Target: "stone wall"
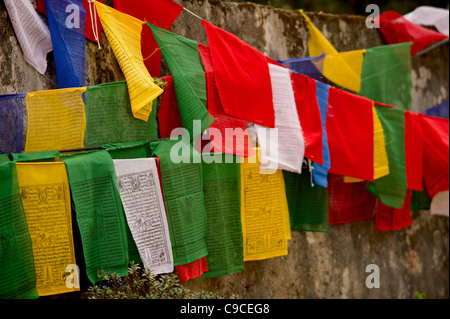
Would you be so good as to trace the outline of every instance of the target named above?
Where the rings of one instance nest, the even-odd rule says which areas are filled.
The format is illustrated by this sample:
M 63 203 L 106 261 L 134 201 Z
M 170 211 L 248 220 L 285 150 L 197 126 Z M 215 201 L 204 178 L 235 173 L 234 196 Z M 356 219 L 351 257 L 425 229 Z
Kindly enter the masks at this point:
M 415 298 L 415 291 L 424 292 L 428 298 L 449 298 L 449 218 L 432 216 L 427 212 L 413 212 L 413 226 L 396 232 L 378 232 L 373 221 L 331 227 L 329 234 L 294 232 L 290 242 L 288 256 L 263 261 L 245 262 L 245 270 L 241 273 L 210 279 L 199 278 L 184 284 L 191 289 L 213 291 L 226 297 L 236 293 L 243 298 Z M 176 0 L 188 9 L 212 23 L 236 35 L 273 59 L 283 59 L 307 56 L 308 31 L 298 11 L 290 11 L 246 3 L 241 4 L 211 0 Z M 55 70 L 52 54 L 48 54 L 49 66 L 46 74 L 42 77 L 24 60 L 2 0 L 0 0 L 0 94 L 23 93 L 56 88 Z M 449 98 L 449 48 L 446 44 L 412 60 L 413 100 L 413 110 L 417 112 L 433 106 Z M 308 13 L 314 23 L 340 52 L 373 47 L 384 44 L 378 30 L 365 28 L 365 17 L 335 15 L 320 13 Z M 86 86 L 123 80 L 123 76 L 106 38 L 103 32 L 101 51 L 92 41 L 87 43 Z M 206 35 L 199 19 L 184 11 L 172 27 L 173 32 L 206 44 Z M 365 285 L 367 274 L 365 270 L 368 264 L 378 264 L 381 272 L 381 289 L 368 289 Z M 105 4 L 112 5 L 112 0 L 105 0 Z

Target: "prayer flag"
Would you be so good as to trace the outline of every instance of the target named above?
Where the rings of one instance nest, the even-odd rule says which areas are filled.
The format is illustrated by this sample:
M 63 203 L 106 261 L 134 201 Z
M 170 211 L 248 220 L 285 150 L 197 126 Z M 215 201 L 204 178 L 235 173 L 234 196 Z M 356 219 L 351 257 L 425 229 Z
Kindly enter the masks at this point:
M 24 126 L 25 104 L 25 94 L 15 94 L 13 95 L 0 95 L 0 137 L 1 135 L 0 144 L 0 153 L 21 153 L 23 149 Z

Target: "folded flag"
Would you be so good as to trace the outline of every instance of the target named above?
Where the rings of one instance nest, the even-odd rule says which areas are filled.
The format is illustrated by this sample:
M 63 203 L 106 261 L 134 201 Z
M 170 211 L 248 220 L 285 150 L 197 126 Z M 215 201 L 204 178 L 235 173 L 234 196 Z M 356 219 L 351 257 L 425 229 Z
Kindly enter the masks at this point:
M 152 108 L 153 101 L 164 92 L 162 88 L 155 84 L 144 63 L 141 51 L 141 34 L 144 22 L 111 8 L 96 1 L 95 5 L 107 37 L 126 79 L 131 103 L 132 112 L 135 117 L 141 120 L 148 121 Z
M 14 28 L 15 33 L 21 47 L 25 60 L 37 70 L 41 74 L 45 74 L 47 67 L 47 54 L 53 50 L 52 42 L 49 28 L 39 16 L 34 9 L 30 1 L 26 0 L 5 0 L 5 5 L 10 19 Z
M 323 77 L 323 70 L 324 66 L 323 66 L 326 54 L 323 54 L 317 57 L 313 57 L 295 58 L 287 60 L 282 61 L 277 59 L 277 62 L 283 65 L 288 68 L 293 72 L 305 75 L 318 81 L 322 81 Z
M 23 148 L 24 127 L 25 105 L 25 94 L 15 94 L 13 95 L 0 95 L 0 137 L 1 135 L 0 144 L 0 154 L 5 153 L 21 153 Z
M 181 281 L 189 281 L 189 280 L 197 278 L 201 276 L 206 272 L 208 271 L 207 262 L 207 260 L 205 256 L 200 259 L 192 262 L 188 264 L 182 265 L 180 265 L 176 267 L 176 271 Z
M 403 206 L 399 209 L 390 207 L 385 205 L 379 200 L 377 200 L 376 209 L 376 216 L 375 221 L 377 230 L 382 231 L 396 231 L 408 227 L 412 225 L 411 210 L 411 191 L 408 189 Z
M 156 26 L 166 30 L 169 30 L 173 23 L 177 18 L 183 9 L 182 6 L 171 0 L 113 0 L 113 7 L 119 11 Z M 151 31 L 147 28 L 143 28 L 141 36 L 141 47 L 142 55 L 144 59 L 144 63 L 152 77 L 160 77 L 161 59 L 161 52 L 158 47 L 158 45 Z
M 408 21 L 405 17 L 394 11 L 386 11 L 376 19 L 379 24 L 381 33 L 382 33 L 385 39 L 389 44 L 393 44 L 407 42 L 413 42 L 411 49 L 411 56 L 415 55 L 422 50 L 434 43 L 441 40 L 448 39 L 448 35 L 443 34 L 423 27 Z
M 275 117 L 273 104 L 271 80 L 267 58 L 261 53 L 234 35 L 211 24 L 205 21 L 201 21 L 205 28 L 209 44 L 216 83 L 223 106 L 224 111 L 228 114 L 243 120 L 259 125 L 270 128 L 275 127 Z

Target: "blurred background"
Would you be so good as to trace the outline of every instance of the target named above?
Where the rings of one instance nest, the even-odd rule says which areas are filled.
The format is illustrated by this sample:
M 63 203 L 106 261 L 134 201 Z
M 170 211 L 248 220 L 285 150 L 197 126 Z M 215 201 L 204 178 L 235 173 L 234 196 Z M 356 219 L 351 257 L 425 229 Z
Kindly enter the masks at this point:
M 449 9 L 449 1 L 441 0 L 386 0 L 382 1 L 370 0 L 300 0 L 252 0 L 223 0 L 221 1 L 244 2 L 251 2 L 259 4 L 270 5 L 276 8 L 289 9 L 304 9 L 305 11 L 320 12 L 336 14 L 347 14 L 366 15 L 365 9 L 368 4 L 376 4 L 380 7 L 381 13 L 389 10 L 393 10 L 403 15 L 409 13 L 419 6 L 425 5 Z

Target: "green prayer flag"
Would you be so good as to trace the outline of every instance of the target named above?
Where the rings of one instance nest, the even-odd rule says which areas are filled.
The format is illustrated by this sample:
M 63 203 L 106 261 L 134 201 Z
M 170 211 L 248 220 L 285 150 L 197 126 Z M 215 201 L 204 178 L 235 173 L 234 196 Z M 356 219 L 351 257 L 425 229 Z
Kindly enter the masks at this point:
M 427 211 L 431 209 L 431 200 L 428 195 L 426 191 L 412 191 L 411 198 L 411 211 Z
M 59 151 L 47 151 L 45 152 L 21 153 L 11 153 L 11 154 L 13 161 L 18 162 L 55 162 L 56 158 L 60 156 L 60 155 Z
M 85 110 L 86 116 L 85 147 L 94 147 L 109 143 L 123 143 L 158 138 L 158 130 L 156 118 L 157 110 L 156 104 L 153 107 L 147 122 L 135 118 L 132 113 L 127 84 L 124 80 L 120 82 L 109 83 L 87 87 L 85 94 L 86 102 Z
M 301 231 L 322 232 L 327 233 L 329 230 L 329 200 L 327 188 L 316 185 L 312 187 L 311 180 L 311 173 L 305 169 L 301 175 L 296 173 L 284 171 L 283 172 L 285 183 L 285 188 L 289 211 L 291 228 L 292 231 Z
M 0 154 L 0 165 L 2 165 L 2 164 L 10 162 L 11 160 L 8 154 Z
M 17 178 L 16 169 L 16 164 L 12 162 L 0 164 L 0 299 L 33 299 L 38 298 L 38 293 L 36 289 L 36 280 L 34 260 L 31 239 L 29 233 Z
M 134 142 L 128 143 L 124 143 L 108 144 L 102 145 L 102 148 L 108 151 L 112 159 L 128 159 L 147 158 L 151 156 L 149 140 Z
M 226 275 L 238 272 L 243 271 L 244 267 L 243 250 L 243 240 L 240 207 L 240 198 L 241 194 L 240 185 L 240 164 L 238 164 L 234 156 L 226 154 L 218 154 L 221 158 L 221 163 L 217 163 L 213 162 L 209 164 L 202 162 L 203 178 L 203 185 L 205 200 L 205 206 L 207 217 L 207 234 L 206 241 L 208 253 L 207 257 L 207 265 L 208 271 L 202 275 L 207 278 Z
M 380 119 L 384 132 L 386 149 L 388 157 L 390 174 L 367 184 L 367 189 L 380 200 L 384 205 L 399 209 L 403 207 L 407 192 L 407 183 L 405 157 L 405 119 L 403 110 L 389 107 L 379 106 L 375 106 L 377 114 Z
M 207 255 L 206 237 L 207 231 L 206 213 L 204 202 L 202 168 L 200 155 L 193 148 L 188 142 L 182 139 L 174 140 L 166 139 L 150 143 L 152 155 L 160 159 L 161 179 L 164 199 L 168 221 L 169 230 L 174 260 L 174 266 L 185 265 L 202 258 Z
M 359 95 L 381 103 L 395 106 L 399 108 L 407 110 L 411 109 L 412 103 L 412 87 L 410 47 L 411 43 L 399 43 L 401 44 L 386 45 L 368 49 L 365 55 L 362 68 L 361 81 L 361 88 Z
M 206 81 L 204 71 L 201 65 L 198 47 L 198 43 L 194 41 L 180 36 L 147 23 L 151 29 L 172 74 L 182 123 L 184 128 L 190 133 L 191 141 L 197 136 L 201 134 L 214 122 L 214 118 L 207 112 L 206 105 L 207 96 L 206 91 Z M 201 122 L 201 131 L 195 132 L 193 124 L 194 119 Z
M 114 272 L 122 276 L 127 275 L 128 271 L 129 253 L 126 230 L 126 221 L 120 198 L 114 164 L 110 155 L 104 150 L 88 152 L 62 157 L 67 169 L 76 218 L 81 235 L 87 275 L 90 281 L 94 284 L 100 280 L 97 275 L 99 270 Z

